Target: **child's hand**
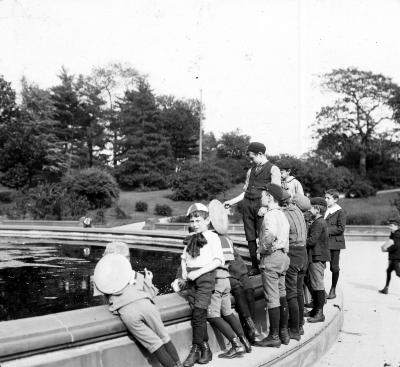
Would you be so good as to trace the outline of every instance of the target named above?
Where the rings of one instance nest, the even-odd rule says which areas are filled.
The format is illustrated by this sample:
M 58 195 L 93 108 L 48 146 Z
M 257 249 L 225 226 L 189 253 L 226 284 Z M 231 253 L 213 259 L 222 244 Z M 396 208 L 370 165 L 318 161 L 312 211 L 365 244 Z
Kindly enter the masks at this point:
M 188 275 L 187 271 L 182 269 L 182 279 L 185 280 L 187 279 L 187 275 Z
M 192 280 L 192 281 L 198 278 L 200 275 L 198 270 L 196 270 L 189 272 L 187 275 L 187 279 Z
M 266 207 L 261 207 L 258 212 L 257 215 L 261 217 L 264 217 L 268 210 Z
M 153 277 L 153 273 L 146 268 L 144 269 L 145 277 L 145 278 L 151 281 L 152 281 Z

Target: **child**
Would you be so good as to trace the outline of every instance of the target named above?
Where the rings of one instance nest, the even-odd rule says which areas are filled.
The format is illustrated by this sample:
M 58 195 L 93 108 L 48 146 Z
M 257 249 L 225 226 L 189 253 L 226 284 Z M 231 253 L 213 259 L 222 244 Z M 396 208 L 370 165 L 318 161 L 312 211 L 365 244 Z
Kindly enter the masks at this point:
M 311 214 L 312 222 L 309 227 L 307 240 L 306 244 L 309 258 L 308 275 L 313 294 L 313 308 L 310 312 L 307 321 L 311 323 L 322 322 L 326 319 L 325 318 L 323 311 L 325 300 L 324 273 L 326 262 L 330 260 L 329 246 L 328 241 L 328 228 L 323 216 L 326 210 L 326 201 L 321 197 L 316 197 L 311 199 L 311 209 L 309 210 Z
M 283 200 L 282 209 L 287 218 L 290 225 L 289 240 L 289 252 L 290 264 L 285 277 L 286 295 L 289 311 L 289 330 L 290 338 L 299 341 L 301 337 L 300 330 L 300 326 L 302 326 L 303 320 L 304 305 L 303 298 L 303 286 L 304 276 L 308 263 L 306 246 L 307 232 L 306 223 L 302 212 L 297 206 L 293 204 L 288 192 L 284 194 L 288 195 Z
M 261 195 L 261 200 L 262 206 L 267 208 L 263 220 L 259 238 L 260 266 L 265 297 L 266 297 L 270 324 L 269 335 L 261 341 L 254 344 L 265 347 L 281 347 L 281 339 L 288 340 L 288 313 L 286 297 L 285 280 L 285 275 L 290 263 L 287 253 L 289 249 L 289 223 L 279 204 L 283 197 L 283 192 L 280 186 L 273 184 L 267 184 L 263 189 Z
M 191 227 L 193 231 L 184 241 L 185 246 L 181 258 L 182 278 L 187 281 L 187 285 L 189 296 L 189 302 L 193 310 L 192 319 L 193 337 L 191 351 L 182 366 L 190 367 L 197 363 L 205 364 L 212 360 L 212 353 L 208 345 L 207 322 L 207 311 L 210 305 L 212 294 L 215 288 L 215 269 L 225 264 L 220 241 L 217 234 L 208 229 L 210 222 L 208 208 L 199 202 L 190 206 L 187 213 L 189 217 Z
M 119 315 L 127 328 L 136 339 L 152 354 L 158 359 L 162 366 L 171 367 L 182 366 L 177 352 L 163 324 L 158 310 L 154 303 L 157 290 L 152 283 L 153 274 L 145 268 L 145 276 L 144 276 L 132 270 L 129 260 L 124 256 L 120 254 L 111 253 L 103 256 L 97 264 L 94 273 L 94 281 L 96 286 L 99 291 L 109 296 L 110 311 Z
M 253 285 L 247 273 L 247 266 L 242 258 L 236 248 L 234 248 L 234 260 L 230 261 L 229 266 L 229 280 L 232 294 L 235 300 L 235 307 L 245 327 L 249 341 L 253 344 L 257 341 L 260 335 L 255 325 L 255 298 Z
M 327 205 L 327 209 L 324 217 L 328 227 L 330 256 L 330 270 L 332 274 L 332 279 L 331 288 L 327 299 L 333 299 L 336 297 L 336 293 L 335 293 L 340 271 L 339 264 L 340 254 L 340 250 L 345 248 L 345 241 L 344 234 L 346 222 L 346 215 L 344 211 L 337 203 L 339 196 L 339 191 L 331 189 L 326 191 L 325 198 Z
M 281 187 L 290 194 L 291 198 L 292 198 L 297 194 L 304 195 L 303 189 L 301 184 L 295 177 L 291 175 L 292 171 L 291 166 L 288 162 L 283 162 L 279 164 L 279 166 L 281 174 Z
M 382 252 L 388 252 L 388 267 L 386 271 L 386 282 L 385 287 L 381 290 L 378 291 L 383 294 L 388 294 L 388 290 L 389 284 L 391 280 L 391 274 L 393 270 L 395 271 L 397 276 L 400 277 L 400 217 L 395 217 L 388 220 L 391 232 L 389 239 L 382 246 Z
M 261 206 L 261 191 L 266 184 L 273 183 L 280 186 L 281 182 L 281 175 L 278 167 L 269 162 L 265 154 L 266 148 L 264 144 L 257 142 L 253 142 L 248 145 L 247 155 L 253 165 L 254 165 L 247 173 L 246 181 L 241 194 L 234 198 L 225 202 L 224 204 L 226 208 L 236 204 L 243 200 L 243 220 L 246 239 L 248 245 L 252 266 L 249 272 L 249 276 L 260 274 L 259 266 L 257 256 L 257 245 L 256 240 L 258 235 L 262 220 L 258 213 Z

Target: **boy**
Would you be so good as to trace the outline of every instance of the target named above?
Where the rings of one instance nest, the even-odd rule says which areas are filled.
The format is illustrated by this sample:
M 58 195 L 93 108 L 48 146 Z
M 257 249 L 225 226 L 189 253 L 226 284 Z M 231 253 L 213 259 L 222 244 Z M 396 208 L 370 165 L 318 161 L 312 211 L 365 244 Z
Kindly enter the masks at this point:
M 193 232 L 183 241 L 185 246 L 181 256 L 182 278 L 187 281 L 187 285 L 189 297 L 189 302 L 193 310 L 192 319 L 193 337 L 191 351 L 182 366 L 190 367 L 197 363 L 205 364 L 212 360 L 212 353 L 208 345 L 207 322 L 207 311 L 210 305 L 212 294 L 215 289 L 215 269 L 224 265 L 224 258 L 220 241 L 218 235 L 208 229 L 210 222 L 208 208 L 199 202 L 190 206 L 187 213 L 190 221 L 190 225 Z
M 289 312 L 289 332 L 290 338 L 299 341 L 301 337 L 300 330 L 300 324 L 302 327 L 304 309 L 303 294 L 303 286 L 304 276 L 308 263 L 306 246 L 307 232 L 306 223 L 302 211 L 295 205 L 292 202 L 288 192 L 286 192 L 286 196 L 283 200 L 282 209 L 288 220 L 290 226 L 289 239 L 289 252 L 290 264 L 285 277 L 285 283 L 287 295 L 286 296 Z M 298 199 L 300 194 L 296 194 Z
M 394 269 L 397 276 L 400 277 L 400 217 L 395 217 L 388 220 L 391 232 L 389 240 L 385 242 L 382 246 L 382 252 L 388 252 L 388 267 L 386 271 L 386 282 L 385 287 L 381 290 L 378 291 L 383 294 L 388 294 L 388 290 L 389 284 L 391 280 L 391 274 Z
M 279 204 L 283 197 L 283 191 L 279 185 L 269 183 L 263 189 L 261 193 L 261 203 L 267 210 L 264 216 L 260 232 L 259 239 L 260 267 L 264 292 L 267 303 L 270 327 L 268 336 L 260 342 L 256 342 L 255 345 L 266 347 L 281 347 L 281 338 L 287 340 L 288 332 L 287 328 L 288 320 L 288 314 L 286 298 L 285 279 L 285 274 L 289 266 L 290 261 L 287 253 L 289 249 L 289 223 Z
M 323 311 L 325 300 L 324 273 L 326 262 L 330 260 L 329 246 L 328 241 L 328 230 L 327 225 L 323 217 L 325 213 L 327 205 L 323 197 L 316 197 L 311 199 L 311 208 L 310 210 L 312 223 L 310 225 L 308 231 L 308 235 L 306 244 L 308 252 L 309 259 L 308 274 L 309 280 L 313 295 L 313 308 L 310 312 L 307 321 L 311 323 L 322 322 L 326 319 L 325 318 Z
M 325 198 L 327 205 L 327 209 L 324 217 L 328 227 L 330 256 L 330 270 L 332 274 L 332 279 L 331 288 L 327 299 L 333 299 L 336 297 L 336 293 L 335 293 L 340 271 L 339 264 L 340 254 L 340 250 L 345 248 L 345 241 L 344 234 L 346 222 L 346 215 L 344 211 L 337 203 L 339 196 L 339 191 L 331 189 L 326 191 Z
M 287 162 L 283 162 L 279 164 L 279 166 L 281 174 L 281 184 L 282 188 L 288 192 L 292 198 L 297 194 L 304 195 L 303 189 L 301 184 L 295 177 L 291 175 L 291 167 L 289 163 Z
M 243 220 L 246 239 L 248 245 L 252 266 L 249 272 L 249 276 L 260 274 L 257 256 L 257 245 L 256 240 L 262 220 L 258 213 L 261 206 L 261 191 L 266 184 L 273 183 L 280 186 L 281 182 L 281 175 L 278 167 L 269 162 L 265 154 L 266 148 L 264 144 L 257 142 L 251 142 L 247 150 L 247 155 L 254 167 L 248 170 L 245 184 L 243 188 L 244 192 L 232 199 L 224 202 L 224 206 L 227 208 L 243 200 Z
M 110 311 L 119 315 L 127 328 L 136 339 L 152 354 L 158 359 L 162 366 L 169 367 L 173 367 L 182 366 L 177 352 L 163 324 L 158 310 L 154 303 L 157 290 L 152 283 L 153 274 L 145 268 L 145 276 L 142 275 L 132 270 L 129 260 L 124 256 L 120 254 L 111 253 L 103 256 L 97 264 L 94 273 L 94 281 L 96 286 L 99 291 L 109 296 Z

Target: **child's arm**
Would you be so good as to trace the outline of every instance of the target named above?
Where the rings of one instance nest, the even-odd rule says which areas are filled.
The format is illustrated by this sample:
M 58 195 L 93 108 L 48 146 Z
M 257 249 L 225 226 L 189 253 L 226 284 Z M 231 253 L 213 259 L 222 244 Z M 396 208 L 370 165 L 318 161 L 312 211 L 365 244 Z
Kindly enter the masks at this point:
M 319 223 L 314 222 L 311 226 L 310 229 L 309 235 L 306 242 L 306 247 L 309 248 L 313 248 L 317 244 L 322 232 L 323 226 Z
M 190 280 L 194 280 L 206 273 L 210 272 L 214 270 L 218 267 L 222 265 L 223 263 L 220 259 L 214 258 L 210 263 L 203 267 L 199 269 L 192 271 L 187 274 L 187 278 Z
M 336 223 L 333 225 L 328 225 L 328 230 L 329 236 L 335 236 L 343 234 L 345 230 L 346 220 L 346 215 L 344 211 L 343 210 L 339 210 L 338 213 L 338 215 Z
M 386 240 L 382 245 L 381 248 L 382 252 L 389 252 L 389 248 L 394 244 L 394 241 L 391 239 Z

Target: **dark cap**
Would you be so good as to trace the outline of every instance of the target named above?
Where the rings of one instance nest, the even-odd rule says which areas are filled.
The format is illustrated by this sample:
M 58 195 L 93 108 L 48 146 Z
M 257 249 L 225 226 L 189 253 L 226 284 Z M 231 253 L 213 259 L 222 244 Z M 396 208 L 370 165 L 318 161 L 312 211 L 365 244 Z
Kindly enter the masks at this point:
M 266 148 L 264 144 L 257 142 L 251 142 L 248 147 L 247 150 L 247 152 L 252 152 L 256 154 L 260 153 L 265 154 L 266 150 Z
M 290 193 L 286 190 L 282 189 L 282 196 L 281 201 L 288 201 L 291 197 Z
M 287 161 L 282 161 L 277 164 L 280 170 L 290 170 L 292 168 L 290 163 Z
M 327 204 L 325 199 L 321 197 L 313 197 L 315 198 L 311 198 L 310 203 L 312 205 L 317 205 L 327 207 Z
M 396 215 L 391 217 L 388 220 L 388 224 L 396 224 L 400 226 L 400 217 Z
M 264 190 L 268 192 L 276 201 L 280 202 L 283 198 L 284 197 L 282 188 L 279 185 L 275 184 L 269 183 L 265 186 Z

